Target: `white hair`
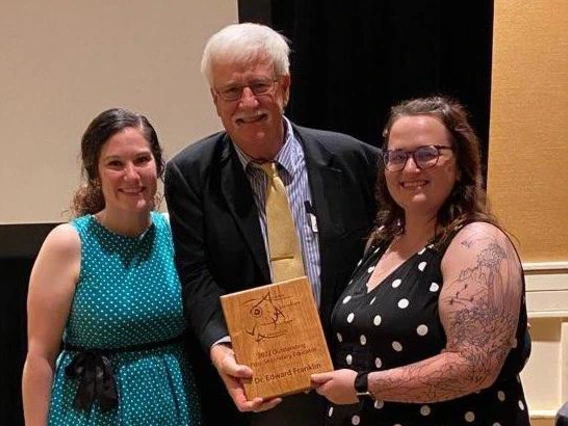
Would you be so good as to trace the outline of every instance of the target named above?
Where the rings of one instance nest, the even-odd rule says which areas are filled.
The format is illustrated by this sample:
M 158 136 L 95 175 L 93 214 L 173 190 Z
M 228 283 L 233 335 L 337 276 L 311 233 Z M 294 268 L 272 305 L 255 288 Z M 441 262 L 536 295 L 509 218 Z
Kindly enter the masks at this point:
M 267 26 L 253 23 L 230 24 L 215 34 L 207 41 L 203 54 L 201 64 L 201 72 L 212 87 L 212 72 L 213 64 L 217 62 L 226 61 L 242 63 L 258 60 L 269 60 L 273 65 L 277 76 L 289 75 L 289 56 L 290 50 L 287 38 Z

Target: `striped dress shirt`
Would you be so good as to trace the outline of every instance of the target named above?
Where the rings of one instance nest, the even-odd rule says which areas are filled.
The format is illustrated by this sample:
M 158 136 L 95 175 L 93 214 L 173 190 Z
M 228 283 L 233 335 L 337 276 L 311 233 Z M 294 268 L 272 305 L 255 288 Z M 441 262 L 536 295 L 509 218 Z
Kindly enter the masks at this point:
M 314 297 L 319 307 L 321 288 L 320 272 L 321 268 L 317 224 L 317 220 L 312 205 L 312 198 L 309 186 L 308 177 L 304 153 L 301 145 L 294 135 L 290 121 L 284 117 L 286 135 L 284 144 L 275 159 L 280 176 L 285 186 L 289 204 L 291 209 L 294 223 L 300 243 L 305 270 L 310 283 Z M 266 221 L 265 195 L 268 182 L 268 177 L 259 167 L 255 166 L 255 162 L 235 144 L 233 144 L 247 176 L 259 214 L 259 220 L 267 256 L 269 252 Z M 270 259 L 266 258 L 269 266 Z

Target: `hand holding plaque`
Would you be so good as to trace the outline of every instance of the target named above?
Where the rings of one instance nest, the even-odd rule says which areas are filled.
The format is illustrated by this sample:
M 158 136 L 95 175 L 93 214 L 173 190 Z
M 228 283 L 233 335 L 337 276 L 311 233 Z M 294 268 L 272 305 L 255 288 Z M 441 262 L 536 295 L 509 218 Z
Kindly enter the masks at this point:
M 306 276 L 294 279 L 222 296 L 221 302 L 237 362 L 251 367 L 254 373 L 251 382 L 244 385 L 247 398 L 252 399 L 258 396 L 266 398 L 288 395 L 310 389 L 310 374 L 331 371 L 333 367 L 310 286 Z

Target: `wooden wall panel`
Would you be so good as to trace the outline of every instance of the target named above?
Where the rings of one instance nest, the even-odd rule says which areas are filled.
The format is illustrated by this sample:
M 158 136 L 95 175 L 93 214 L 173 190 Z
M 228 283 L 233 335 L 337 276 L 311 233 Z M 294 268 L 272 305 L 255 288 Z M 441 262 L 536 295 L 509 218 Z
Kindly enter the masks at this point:
M 495 0 L 491 116 L 488 173 L 488 191 L 493 211 L 498 215 L 506 229 L 514 235 L 523 261 L 527 282 L 527 304 L 533 344 L 533 351 L 527 365 L 521 374 L 533 425 L 552 426 L 556 412 L 568 398 L 568 111 L 568 3 L 564 0 Z
M 534 1 L 496 0 L 495 4 L 491 115 L 488 180 L 488 191 L 492 207 L 502 220 L 506 228 L 518 238 L 519 248 L 524 261 L 568 261 L 568 10 L 568 3 L 564 0 L 538 0 Z

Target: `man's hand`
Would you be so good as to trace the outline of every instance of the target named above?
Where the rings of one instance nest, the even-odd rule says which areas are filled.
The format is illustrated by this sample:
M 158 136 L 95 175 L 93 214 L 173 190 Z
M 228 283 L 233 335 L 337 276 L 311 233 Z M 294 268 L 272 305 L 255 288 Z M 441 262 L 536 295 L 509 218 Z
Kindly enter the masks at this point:
M 253 373 L 252 369 L 245 365 L 238 364 L 235 359 L 233 350 L 225 343 L 214 345 L 210 351 L 210 357 L 212 362 L 216 368 L 237 408 L 242 412 L 259 412 L 268 410 L 273 408 L 281 402 L 282 398 L 265 399 L 258 397 L 248 401 L 244 391 L 243 383 L 251 380 Z

